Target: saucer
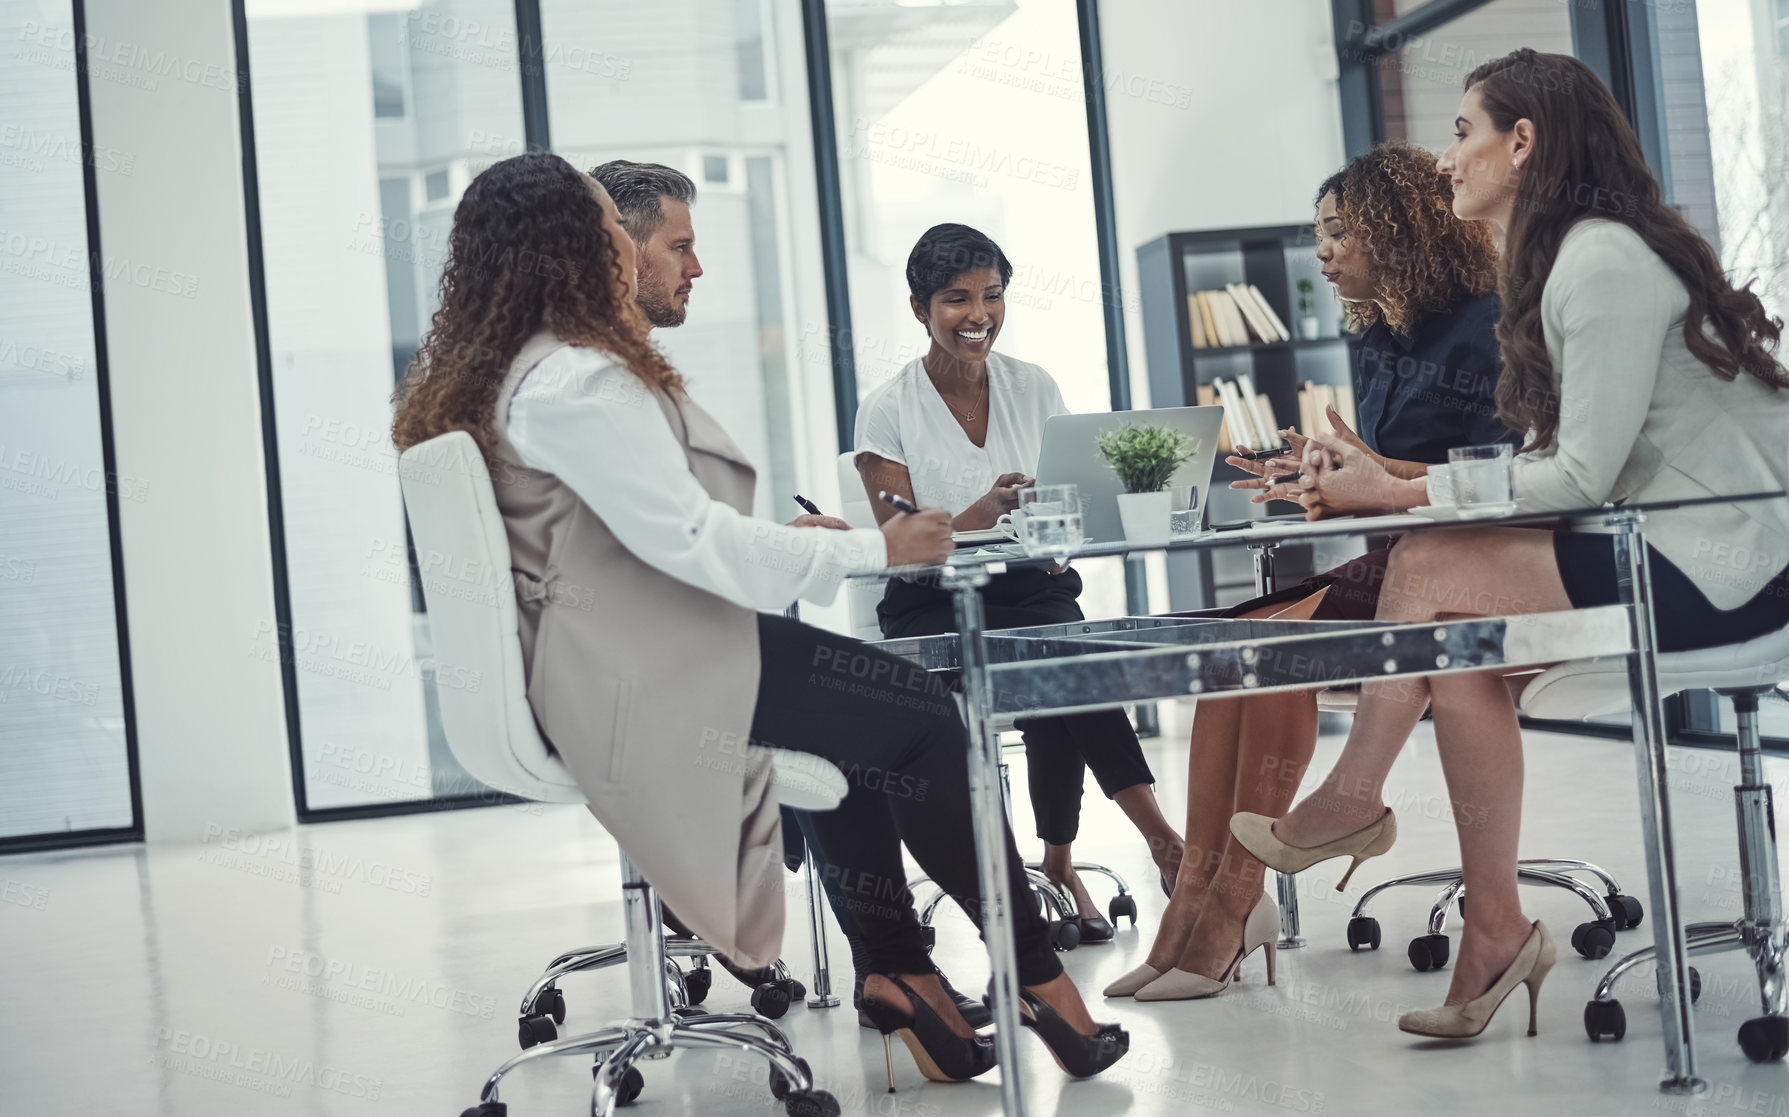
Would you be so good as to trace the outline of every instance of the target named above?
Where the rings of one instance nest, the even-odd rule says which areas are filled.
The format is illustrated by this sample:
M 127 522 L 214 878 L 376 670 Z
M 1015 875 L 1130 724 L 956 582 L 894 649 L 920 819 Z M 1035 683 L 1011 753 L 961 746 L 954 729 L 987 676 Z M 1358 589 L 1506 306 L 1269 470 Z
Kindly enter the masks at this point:
M 1467 508 L 1451 505 L 1423 505 L 1411 507 L 1408 512 L 1436 522 L 1452 522 L 1501 517 L 1517 511 L 1517 503 L 1512 501 L 1472 506 Z

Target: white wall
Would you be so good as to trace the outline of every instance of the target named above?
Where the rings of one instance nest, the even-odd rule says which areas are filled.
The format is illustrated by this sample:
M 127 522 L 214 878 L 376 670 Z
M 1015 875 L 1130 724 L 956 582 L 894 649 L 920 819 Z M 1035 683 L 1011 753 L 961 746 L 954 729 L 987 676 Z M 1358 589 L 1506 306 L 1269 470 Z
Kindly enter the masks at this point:
M 119 502 L 146 834 L 151 841 L 201 839 L 210 825 L 262 829 L 292 824 L 294 811 L 279 667 L 271 638 L 274 610 L 256 356 L 251 324 L 232 29 L 229 0 L 87 0 L 87 28 L 96 50 L 123 59 L 97 67 L 90 85 L 94 143 L 137 153 L 130 175 L 98 175 L 101 246 L 109 262 L 125 263 L 142 282 L 108 281 L 105 296 L 117 469 L 146 483 L 144 500 Z
M 1168 232 L 1310 221 L 1313 190 L 1344 161 L 1330 5 L 1323 0 L 1261 0 L 1248 4 L 1225 0 L 1107 0 L 1099 6 L 1116 215 L 1134 406 L 1148 406 L 1148 378 L 1138 297 L 1136 248 Z

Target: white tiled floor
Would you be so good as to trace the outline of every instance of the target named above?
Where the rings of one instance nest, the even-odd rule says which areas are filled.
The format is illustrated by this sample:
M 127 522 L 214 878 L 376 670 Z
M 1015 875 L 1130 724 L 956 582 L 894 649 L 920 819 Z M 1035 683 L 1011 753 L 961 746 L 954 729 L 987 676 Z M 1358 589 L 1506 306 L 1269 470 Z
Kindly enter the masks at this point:
M 581 808 L 514 807 L 308 827 L 291 834 L 223 837 L 196 847 L 123 847 L 0 859 L 1 1076 L 8 1114 L 106 1115 L 455 1114 L 474 1101 L 484 1074 L 514 1052 L 513 1010 L 526 983 L 559 950 L 620 937 L 615 848 Z M 1029 1036 L 1022 1066 L 1032 1113 L 1448 1114 L 1789 1113 L 1789 1067 L 1747 1065 L 1732 1037 L 1757 1004 L 1749 963 L 1733 953 L 1699 960 L 1708 987 L 1696 1014 L 1707 1094 L 1692 1103 L 1658 1096 L 1659 1029 L 1645 972 L 1627 991 L 1630 1028 L 1625 1042 L 1591 1046 L 1582 1032 L 1581 1009 L 1603 967 L 1566 952 L 1542 994 L 1540 1038 L 1526 1039 L 1515 1004 L 1475 1044 L 1422 1044 L 1394 1029 L 1399 1012 L 1440 1002 L 1447 976 L 1413 972 L 1402 947 L 1420 929 L 1428 894 L 1404 889 L 1375 906 L 1386 932 L 1380 952 L 1350 955 L 1343 932 L 1359 883 L 1341 898 L 1332 889 L 1341 861 L 1308 872 L 1300 883 L 1308 949 L 1281 954 L 1279 986 L 1268 989 L 1257 961 L 1230 995 L 1213 1001 L 1150 1006 L 1112 1001 L 1095 1012 L 1132 1030 L 1132 1054 L 1102 1079 L 1070 1084 Z M 1534 734 L 1529 742 L 1525 852 L 1595 859 L 1644 896 L 1630 747 L 1622 742 Z M 849 1011 L 795 1008 L 782 1023 L 849 1114 L 918 1117 L 999 1112 L 994 1085 L 928 1086 L 897 1047 L 897 1095 L 883 1092 L 880 1040 L 855 1028 Z M 1674 752 L 1673 778 L 1685 912 L 1693 919 L 1731 918 L 1739 902 L 1730 789 L 1737 766 L 1725 752 Z M 771 1114 L 761 1069 L 728 1056 L 682 1055 L 650 1066 L 637 1114 Z M 1456 846 L 1426 725 L 1394 773 L 1401 841 L 1361 873 L 1364 882 L 1453 860 Z M 517 1114 L 586 1114 L 590 1077 L 581 1059 L 530 1066 L 508 1081 L 503 1096 Z M 1163 898 L 1142 887 L 1142 927 L 1064 957 L 1082 987 L 1093 991 L 1142 958 Z M 1111 864 L 1139 884 L 1152 880 L 1142 846 L 1111 805 L 1091 791 L 1079 855 Z M 568 1030 L 624 1015 L 625 979 L 617 969 L 568 981 Z M 985 981 L 985 963 L 965 921 L 953 913 L 942 929 L 939 960 L 965 990 Z M 1184 735 L 1149 743 L 1171 817 L 1184 800 Z M 1564 939 L 1586 910 L 1562 891 L 1529 889 L 1530 910 Z M 722 974 L 707 1007 L 739 1010 L 748 994 Z M 806 977 L 804 914 L 792 906 L 789 954 Z M 1648 925 L 1622 935 L 1618 950 L 1649 942 Z M 1340 742 L 1325 740 L 1319 773 Z

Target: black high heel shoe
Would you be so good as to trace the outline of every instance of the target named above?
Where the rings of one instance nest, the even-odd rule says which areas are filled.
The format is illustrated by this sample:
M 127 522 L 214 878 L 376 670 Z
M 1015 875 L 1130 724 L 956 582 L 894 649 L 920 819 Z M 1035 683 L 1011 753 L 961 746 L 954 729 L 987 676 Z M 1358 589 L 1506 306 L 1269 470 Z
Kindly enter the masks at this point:
M 1129 1033 L 1118 1024 L 1104 1024 L 1092 1035 L 1081 1034 L 1059 1014 L 1035 994 L 1021 989 L 1021 1025 L 1030 1029 L 1043 1041 L 1061 1068 L 1076 1079 L 1097 1075 L 1117 1062 L 1129 1051 Z
M 934 1082 L 961 1082 L 985 1073 L 997 1064 L 992 1038 L 980 1036 L 963 1037 L 954 1032 L 912 988 L 896 975 L 882 974 L 898 987 L 911 1003 L 912 1011 L 906 1012 L 885 1003 L 865 997 L 862 1010 L 883 1037 L 890 1092 L 894 1092 L 889 1037 L 898 1034 L 909 1050 L 923 1076 Z

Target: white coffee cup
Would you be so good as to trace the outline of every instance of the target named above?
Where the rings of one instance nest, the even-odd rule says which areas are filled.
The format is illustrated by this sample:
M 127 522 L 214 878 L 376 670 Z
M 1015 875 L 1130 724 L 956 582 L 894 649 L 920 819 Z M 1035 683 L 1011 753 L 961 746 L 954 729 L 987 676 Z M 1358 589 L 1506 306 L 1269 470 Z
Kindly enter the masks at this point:
M 1023 509 L 1016 509 L 1002 515 L 996 520 L 995 527 L 1013 541 L 1022 543 L 1024 539 L 1023 528 L 1027 514 Z

